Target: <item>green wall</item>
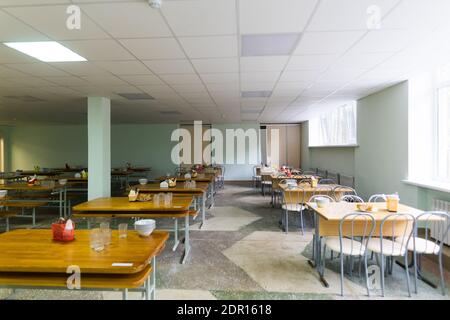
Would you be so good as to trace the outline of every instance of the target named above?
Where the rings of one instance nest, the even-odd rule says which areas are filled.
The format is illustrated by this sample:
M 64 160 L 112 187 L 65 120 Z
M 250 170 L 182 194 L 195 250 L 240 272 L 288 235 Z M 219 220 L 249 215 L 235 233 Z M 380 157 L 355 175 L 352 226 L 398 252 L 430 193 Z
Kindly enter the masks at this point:
M 0 127 L 0 132 L 4 133 L 7 139 L 6 155 L 11 158 L 6 169 L 12 171 L 19 169 L 32 169 L 36 164 L 42 168 L 49 167 L 62 167 L 68 162 L 71 166 L 80 165 L 86 166 L 88 161 L 87 134 L 87 125 L 66 125 L 64 126 L 28 126 Z M 178 128 L 178 124 L 164 124 L 134 125 L 111 125 L 111 167 L 123 167 L 128 162 L 138 166 L 151 166 L 153 170 L 151 175 L 155 177 L 174 172 L 176 165 L 171 162 L 171 152 L 176 143 L 170 141 L 172 131 Z M 226 180 L 251 180 L 253 173 L 253 165 L 226 164 Z M 255 129 L 259 135 L 259 123 L 244 123 L 242 124 L 220 124 L 212 126 L 223 132 L 225 142 L 225 135 L 226 129 Z M 258 145 L 256 150 L 259 164 L 259 136 L 258 137 Z M 246 153 L 249 154 L 249 145 L 246 143 Z
M 391 193 L 398 192 L 403 203 L 425 210 L 432 210 L 432 202 L 434 198 L 450 201 L 450 193 L 440 192 L 407 184 L 403 181 L 408 177 L 408 83 L 404 82 L 359 100 L 357 110 L 357 126 L 358 148 L 308 148 L 308 122 L 302 123 L 302 167 L 307 169 L 319 167 L 331 171 L 353 173 L 356 179 L 356 187 L 359 194 L 365 198 L 376 193 Z
M 325 169 L 331 172 L 343 174 L 349 176 L 354 176 L 355 171 L 354 162 L 354 147 L 308 147 L 309 141 L 309 137 L 308 122 L 303 122 L 302 125 L 302 133 L 301 164 L 303 169 L 307 170 L 311 168 L 318 168 Z

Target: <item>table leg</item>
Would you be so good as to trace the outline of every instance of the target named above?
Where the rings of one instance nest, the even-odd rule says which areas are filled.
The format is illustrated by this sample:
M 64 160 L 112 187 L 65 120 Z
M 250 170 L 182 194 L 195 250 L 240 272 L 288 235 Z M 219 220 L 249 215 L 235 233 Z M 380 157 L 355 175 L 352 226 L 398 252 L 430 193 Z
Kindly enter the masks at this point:
M 172 250 L 175 251 L 176 251 L 176 250 L 178 246 L 180 241 L 179 242 L 178 235 L 178 219 L 176 218 L 174 218 L 174 237 L 175 243 Z
M 324 271 L 321 260 L 321 241 L 322 239 L 319 234 L 319 220 L 316 213 L 314 213 L 315 230 L 315 234 L 313 246 L 314 246 L 314 261 L 310 260 L 307 261 L 310 265 L 310 266 L 316 269 L 318 273 L 320 281 L 324 287 L 329 287 L 328 283 L 324 277 Z
M 67 205 L 67 190 L 64 186 L 64 217 L 65 219 L 68 215 L 69 211 Z
M 122 299 L 124 300 L 128 300 L 128 289 L 123 289 L 122 294 Z
M 214 207 L 214 189 L 212 184 L 211 183 L 210 192 L 210 197 L 211 201 L 210 199 L 211 203 L 210 208 Z
M 185 218 L 185 233 L 184 246 L 185 248 L 183 256 L 181 262 L 183 264 L 185 263 L 190 251 L 190 244 L 189 225 L 189 215 L 187 214 Z
M 63 193 L 61 188 L 58 193 L 59 195 L 59 213 L 61 219 L 63 216 Z
M 202 203 L 201 206 L 202 221 L 199 227 L 199 229 L 201 229 L 205 222 L 206 210 L 206 194 L 204 193 L 201 198 Z
M 151 300 L 156 300 L 156 257 L 155 255 L 152 259 L 152 265 L 151 284 L 152 289 L 151 294 Z

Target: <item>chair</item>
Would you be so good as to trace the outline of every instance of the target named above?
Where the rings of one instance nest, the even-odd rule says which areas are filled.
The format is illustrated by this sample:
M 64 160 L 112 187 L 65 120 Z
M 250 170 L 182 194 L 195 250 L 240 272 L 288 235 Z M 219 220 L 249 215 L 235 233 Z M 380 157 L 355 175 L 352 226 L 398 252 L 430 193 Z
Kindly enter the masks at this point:
M 348 176 L 340 174 L 338 176 L 338 184 L 345 186 L 352 187 L 350 188 L 355 188 L 355 178 L 351 176 Z
M 253 169 L 253 175 L 252 179 L 254 187 L 256 188 L 259 181 L 260 184 L 261 180 L 261 167 L 259 166 L 254 166 Z
M 369 199 L 368 201 L 369 203 L 378 202 L 386 202 L 387 200 L 386 195 L 384 194 L 374 194 L 376 195 L 372 195 Z
M 371 238 L 367 245 L 367 249 L 377 254 L 377 262 L 380 254 L 381 269 L 380 273 L 382 296 L 385 297 L 385 256 L 387 261 L 387 269 L 391 274 L 392 272 L 394 257 L 404 257 L 405 266 L 409 266 L 408 265 L 408 259 L 407 248 L 415 228 L 415 218 L 410 214 L 394 213 L 396 214 L 389 214 L 381 221 L 379 229 L 379 238 Z M 408 294 L 410 298 L 411 296 L 409 271 L 407 267 L 406 267 L 406 273 Z M 387 234 L 390 236 L 385 238 L 386 231 L 391 231 Z
M 444 296 L 446 294 L 443 270 L 442 255 L 444 242 L 449 232 L 450 226 L 450 215 L 445 212 L 432 212 L 426 212 L 416 217 L 416 226 L 412 240 L 408 242 L 407 249 L 414 254 L 415 289 L 416 294 L 417 292 L 417 281 L 421 258 L 421 255 L 426 254 L 438 255 L 439 268 L 440 272 L 440 281 L 442 293 Z M 418 235 L 419 223 L 421 228 L 425 229 L 425 237 L 419 237 Z M 433 239 L 428 231 L 428 230 L 434 228 Z M 395 241 L 402 243 L 404 239 L 398 238 Z M 435 221 L 438 219 L 442 219 L 442 221 Z M 419 259 L 416 258 L 419 254 Z
M 304 171 L 303 170 L 302 175 L 307 175 L 316 176 L 317 174 L 317 172 L 315 171 L 307 170 L 309 171 Z
M 338 183 L 333 179 L 323 178 L 319 180 L 318 184 L 325 185 L 335 185 Z
M 316 202 L 316 199 L 319 198 L 326 198 L 330 200 L 330 202 L 335 202 L 335 199 L 328 195 L 317 194 L 310 197 L 308 201 L 309 203 Z M 313 243 L 317 243 L 316 242 L 315 225 L 314 218 L 313 221 Z M 315 260 L 315 245 L 313 245 L 312 259 Z
M 285 231 L 287 235 L 288 231 L 288 216 L 289 212 L 298 213 L 300 216 L 300 226 L 302 234 L 304 234 L 303 217 L 303 211 L 305 207 L 303 203 L 305 199 L 306 193 L 305 189 L 301 187 L 295 187 L 294 189 L 288 190 L 283 191 L 282 209 L 284 213 L 285 227 Z
M 338 201 L 344 196 L 347 195 L 353 195 L 357 196 L 357 192 L 353 188 L 345 186 L 339 185 L 333 188 L 333 195 L 337 202 Z
M 266 175 L 261 175 L 261 184 L 263 196 L 265 196 L 266 188 L 272 189 L 272 180 L 271 175 L 270 175 L 264 174 Z
M 216 166 L 220 169 L 220 173 L 217 178 L 218 180 L 218 184 L 220 189 L 224 188 L 225 174 L 225 166 L 223 165 L 218 165 Z
M 369 214 L 363 213 L 351 213 L 344 216 L 339 223 L 339 237 L 326 237 L 323 253 L 323 263 L 322 268 L 325 269 L 325 260 L 327 247 L 333 251 L 340 252 L 340 268 L 341 296 L 344 295 L 343 285 L 344 275 L 344 255 L 350 257 L 349 266 L 349 273 L 352 274 L 353 264 L 353 258 L 356 257 L 360 258 L 363 257 L 367 292 L 368 296 L 370 296 L 368 277 L 367 258 L 367 245 L 371 238 L 375 229 L 375 218 Z M 355 226 L 359 229 L 363 224 L 362 232 L 355 233 Z M 344 223 L 346 232 L 343 232 Z
M 333 193 L 333 187 L 330 185 L 318 185 L 314 190 L 313 195 L 328 195 L 331 197 Z
M 356 195 L 344 195 L 340 200 L 341 202 L 358 203 L 364 203 L 364 200 L 360 197 Z

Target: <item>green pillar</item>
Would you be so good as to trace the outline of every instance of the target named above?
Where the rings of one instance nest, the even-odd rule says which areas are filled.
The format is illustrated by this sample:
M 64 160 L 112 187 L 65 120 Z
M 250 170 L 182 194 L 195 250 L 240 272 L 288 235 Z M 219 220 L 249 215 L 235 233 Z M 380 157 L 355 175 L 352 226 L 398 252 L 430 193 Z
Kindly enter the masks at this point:
M 111 141 L 110 137 L 111 131 L 111 116 L 110 99 L 103 97 L 88 97 L 88 169 L 88 199 L 90 200 L 98 198 L 111 196 Z

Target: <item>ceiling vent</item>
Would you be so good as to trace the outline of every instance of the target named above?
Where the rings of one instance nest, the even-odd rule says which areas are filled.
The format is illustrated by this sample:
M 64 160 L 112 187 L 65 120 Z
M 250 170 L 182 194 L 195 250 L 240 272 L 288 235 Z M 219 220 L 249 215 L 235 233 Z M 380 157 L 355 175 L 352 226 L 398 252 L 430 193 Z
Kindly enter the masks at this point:
M 118 95 L 126 99 L 131 100 L 154 100 L 155 98 L 151 96 L 146 93 L 118 93 Z
M 241 39 L 242 45 L 242 49 L 241 56 L 245 57 L 254 56 L 278 56 L 282 55 L 287 56 L 291 54 L 295 49 L 301 34 L 293 34 L 279 34 L 257 35 L 243 35 Z

